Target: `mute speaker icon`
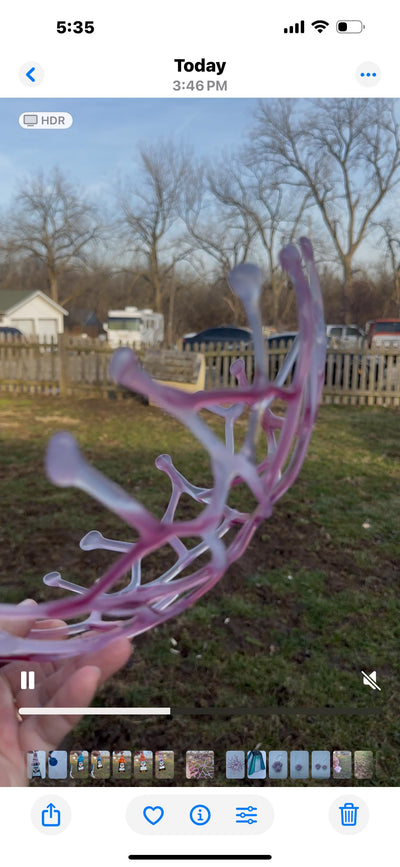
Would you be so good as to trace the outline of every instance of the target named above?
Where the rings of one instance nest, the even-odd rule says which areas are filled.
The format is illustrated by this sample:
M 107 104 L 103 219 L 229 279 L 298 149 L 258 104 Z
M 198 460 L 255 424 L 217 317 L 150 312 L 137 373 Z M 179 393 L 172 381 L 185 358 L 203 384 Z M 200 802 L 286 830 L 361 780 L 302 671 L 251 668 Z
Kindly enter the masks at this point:
M 368 686 L 372 689 L 381 691 L 381 689 L 378 685 L 376 681 L 376 671 L 372 671 L 369 675 L 367 674 L 363 671 L 361 671 L 361 672 L 363 676 L 363 685 L 367 685 Z

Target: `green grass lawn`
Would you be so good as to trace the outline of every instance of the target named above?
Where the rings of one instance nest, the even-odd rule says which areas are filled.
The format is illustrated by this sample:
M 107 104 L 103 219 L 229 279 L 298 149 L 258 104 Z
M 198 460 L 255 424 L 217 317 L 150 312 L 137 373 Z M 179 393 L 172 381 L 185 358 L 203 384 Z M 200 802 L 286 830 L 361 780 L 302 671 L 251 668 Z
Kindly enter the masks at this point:
M 60 747 L 70 749 L 175 750 L 175 784 L 185 785 L 185 750 L 215 750 L 215 783 L 225 784 L 225 749 L 275 749 L 372 750 L 378 763 L 372 785 L 398 785 L 400 780 L 399 664 L 400 624 L 399 585 L 399 410 L 376 407 L 323 406 L 320 413 L 307 458 L 295 485 L 276 506 L 273 516 L 260 527 L 243 558 L 232 566 L 218 585 L 187 612 L 135 640 L 130 662 L 96 697 L 95 704 L 171 705 L 181 708 L 237 707 L 241 713 L 234 716 L 175 715 L 172 719 L 86 717 Z M 197 485 L 212 482 L 207 456 L 186 430 L 169 417 L 135 399 L 111 401 L 2 396 L 0 400 L 1 550 L 0 594 L 2 601 L 18 602 L 28 595 L 40 602 L 63 594 L 41 584 L 45 572 L 57 570 L 66 578 L 89 586 L 113 558 L 105 552 L 81 552 L 78 541 L 90 528 L 112 538 L 131 539 L 128 529 L 114 516 L 77 490 L 54 488 L 46 478 L 42 464 L 48 436 L 61 428 L 74 432 L 85 454 L 94 464 L 161 517 L 169 499 L 169 481 L 153 466 L 156 455 L 170 452 L 178 469 Z M 365 715 L 318 716 L 314 708 L 353 705 L 364 710 Z M 167 562 L 167 553 L 163 551 L 144 562 L 145 574 L 153 578 Z M 361 670 L 377 672 L 380 694 L 362 685 Z M 260 716 L 250 709 L 281 706 L 286 712 Z M 273 784 L 310 785 L 311 781 L 287 781 Z M 182 516 L 195 514 L 185 501 Z M 244 494 L 243 508 L 251 504 L 251 496 Z M 353 780 L 339 781 L 335 785 L 352 785 Z

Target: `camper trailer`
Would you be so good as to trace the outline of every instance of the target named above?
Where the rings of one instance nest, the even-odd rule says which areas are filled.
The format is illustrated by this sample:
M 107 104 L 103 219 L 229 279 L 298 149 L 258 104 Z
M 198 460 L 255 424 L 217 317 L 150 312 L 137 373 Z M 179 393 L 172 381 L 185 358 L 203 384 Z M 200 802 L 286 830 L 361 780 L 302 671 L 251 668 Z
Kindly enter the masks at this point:
M 150 309 L 139 309 L 135 307 L 127 307 L 123 310 L 108 310 L 108 322 L 103 325 L 110 346 L 115 347 L 122 345 L 127 345 L 138 348 L 155 346 L 163 341 L 164 333 L 164 319 L 163 314 L 155 313 Z

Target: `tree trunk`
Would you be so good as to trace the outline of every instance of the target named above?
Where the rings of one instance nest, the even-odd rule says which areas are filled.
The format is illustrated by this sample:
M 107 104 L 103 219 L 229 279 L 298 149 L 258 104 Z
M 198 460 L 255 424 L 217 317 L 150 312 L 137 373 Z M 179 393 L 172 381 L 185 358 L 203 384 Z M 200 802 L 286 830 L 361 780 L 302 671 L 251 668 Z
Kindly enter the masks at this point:
M 234 321 L 233 324 L 238 325 L 242 321 L 243 309 L 243 304 L 235 293 L 231 292 L 229 296 L 225 295 L 224 294 L 223 299 L 233 316 Z
M 158 275 L 154 275 L 153 279 L 154 295 L 154 312 L 162 313 L 162 293 L 161 282 Z
M 343 320 L 344 324 L 350 324 L 352 318 L 350 306 L 352 283 L 352 261 L 350 256 L 343 256 L 343 289 L 342 304 Z
M 397 267 L 394 271 L 394 285 L 395 291 L 394 296 L 395 294 L 396 313 L 399 318 L 400 316 L 400 276 Z
M 272 301 L 272 322 L 271 324 L 275 327 L 277 327 L 279 319 L 279 310 L 282 288 L 282 283 L 279 276 L 276 272 L 271 271 L 271 279 Z
M 167 343 L 168 348 L 172 348 L 174 341 L 174 330 L 173 326 L 174 322 L 174 311 L 176 292 L 176 286 L 174 282 L 170 288 L 168 300 L 168 317 L 166 333 Z
M 49 280 L 50 296 L 57 304 L 58 302 L 58 280 L 57 276 L 54 272 L 50 271 L 48 276 Z

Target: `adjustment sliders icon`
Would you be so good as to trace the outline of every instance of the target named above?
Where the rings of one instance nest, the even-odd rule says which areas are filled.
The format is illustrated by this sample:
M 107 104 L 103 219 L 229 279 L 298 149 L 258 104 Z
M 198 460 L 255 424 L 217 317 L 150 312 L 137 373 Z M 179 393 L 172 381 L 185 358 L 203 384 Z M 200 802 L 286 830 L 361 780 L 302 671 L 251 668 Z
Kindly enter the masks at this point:
M 246 807 L 236 807 L 236 824 L 243 824 L 243 823 L 251 825 L 257 823 L 258 820 L 257 815 L 257 806 L 248 806 Z

